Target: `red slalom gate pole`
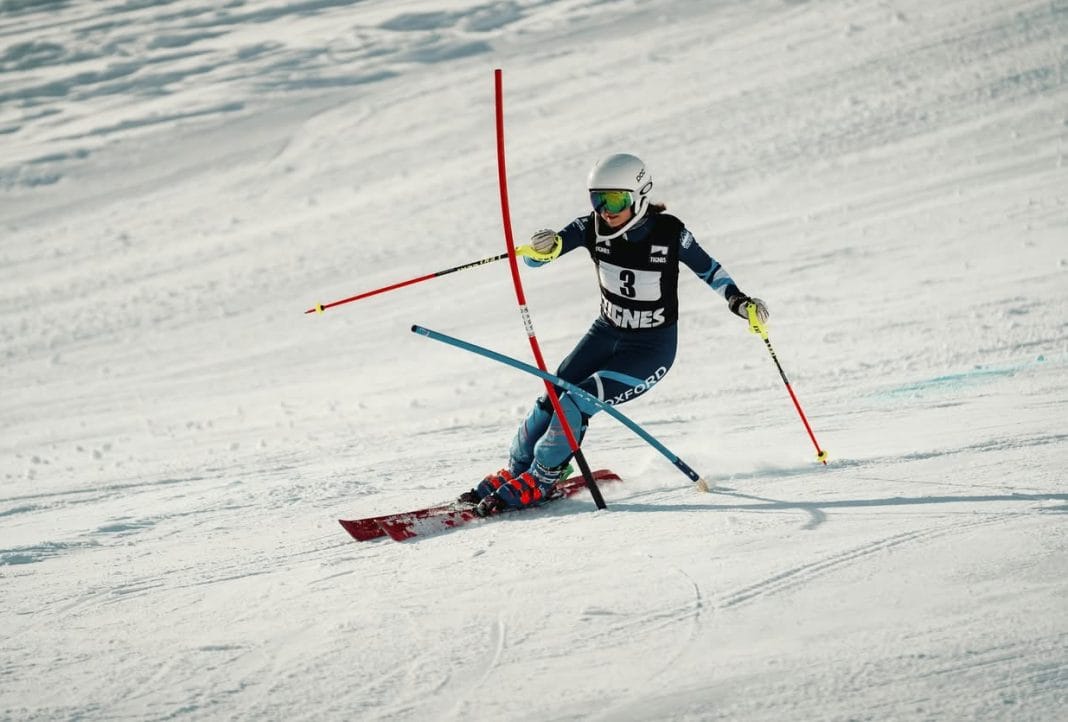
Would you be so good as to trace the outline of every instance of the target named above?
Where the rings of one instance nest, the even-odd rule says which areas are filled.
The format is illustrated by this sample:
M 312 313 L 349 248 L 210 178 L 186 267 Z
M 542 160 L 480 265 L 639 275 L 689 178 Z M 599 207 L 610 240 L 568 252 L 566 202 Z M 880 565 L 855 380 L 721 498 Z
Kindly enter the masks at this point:
M 509 263 L 520 311 L 537 366 L 543 373 L 548 373 L 532 323 L 519 273 L 516 250 L 513 237 L 508 198 L 504 143 L 502 73 L 501 69 L 495 69 L 495 80 L 496 132 L 499 182 L 503 225 Z M 563 411 L 556 390 L 547 379 L 544 384 L 556 415 L 593 499 L 598 509 L 606 509 L 606 504 L 600 491 L 594 480 L 589 466 Z

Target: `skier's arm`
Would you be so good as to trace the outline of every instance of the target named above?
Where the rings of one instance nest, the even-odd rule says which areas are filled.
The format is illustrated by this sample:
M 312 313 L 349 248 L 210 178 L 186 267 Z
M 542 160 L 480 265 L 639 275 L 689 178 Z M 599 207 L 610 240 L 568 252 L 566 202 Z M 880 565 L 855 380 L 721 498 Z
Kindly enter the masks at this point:
M 762 321 L 766 321 L 768 316 L 767 306 L 762 300 L 750 297 L 740 290 L 725 268 L 702 248 L 689 230 L 684 228 L 681 233 L 679 241 L 679 259 L 710 287 L 726 300 L 730 311 L 743 318 L 747 318 L 746 304 L 751 302 L 757 304 L 757 312 Z

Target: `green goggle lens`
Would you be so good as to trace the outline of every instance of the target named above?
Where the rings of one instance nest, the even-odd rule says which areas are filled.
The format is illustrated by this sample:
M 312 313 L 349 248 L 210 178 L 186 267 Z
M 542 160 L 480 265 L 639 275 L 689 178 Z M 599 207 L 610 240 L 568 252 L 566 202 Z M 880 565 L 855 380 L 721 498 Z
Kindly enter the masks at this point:
M 593 208 L 597 212 L 619 213 L 628 208 L 633 204 L 631 192 L 623 190 L 610 190 L 606 191 L 590 191 L 590 197 Z

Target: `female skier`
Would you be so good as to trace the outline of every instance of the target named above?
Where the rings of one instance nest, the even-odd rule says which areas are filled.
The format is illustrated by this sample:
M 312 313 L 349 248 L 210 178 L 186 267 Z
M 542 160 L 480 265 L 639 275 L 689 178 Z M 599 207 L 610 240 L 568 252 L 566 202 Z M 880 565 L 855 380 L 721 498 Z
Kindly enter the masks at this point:
M 579 247 L 586 247 L 598 271 L 602 313 L 558 368 L 557 375 L 603 401 L 615 406 L 640 396 L 665 377 L 675 358 L 677 341 L 679 263 L 683 263 L 726 301 L 729 310 L 747 319 L 746 303 L 754 303 L 760 320 L 767 321 L 768 311 L 764 301 L 744 295 L 719 262 L 709 256 L 679 219 L 664 212 L 666 206 L 649 202 L 653 181 L 643 162 L 631 154 L 615 154 L 598 161 L 587 176 L 593 212 L 574 220 L 558 232 L 546 229 L 533 234 L 530 244 L 539 256 L 524 259 L 529 266 L 541 266 Z M 565 471 L 573 454 L 547 394 L 540 396 L 519 428 L 511 444 L 508 467 L 486 477 L 476 488 L 461 495 L 460 500 L 477 504 L 476 512 L 485 517 L 503 506 L 523 507 L 550 497 L 554 485 Z M 581 440 L 597 406 L 558 388 L 560 406 L 577 440 Z

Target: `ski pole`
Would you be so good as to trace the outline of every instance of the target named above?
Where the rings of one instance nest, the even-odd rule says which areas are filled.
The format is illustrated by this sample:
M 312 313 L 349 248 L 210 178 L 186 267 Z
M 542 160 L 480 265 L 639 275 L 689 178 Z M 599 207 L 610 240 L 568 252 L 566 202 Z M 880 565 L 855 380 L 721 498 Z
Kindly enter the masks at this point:
M 473 268 L 508 258 L 508 254 L 504 253 L 435 272 L 390 285 L 343 299 L 324 304 L 319 304 L 305 311 L 304 314 L 322 313 L 327 309 L 379 294 L 452 273 Z M 522 246 L 516 249 L 517 254 L 527 256 L 539 260 L 544 260 L 545 256 L 539 253 L 529 246 Z
M 827 465 L 827 452 L 821 448 L 803 411 L 787 377 L 770 342 L 766 326 L 758 317 L 756 304 L 750 302 L 746 304 L 746 308 L 751 331 L 761 336 L 777 368 L 795 407 L 817 452 L 817 460 Z
M 495 102 L 496 132 L 499 186 L 503 227 L 513 283 L 520 312 L 537 366 L 543 372 L 547 371 L 527 305 L 517 265 L 519 250 L 515 247 L 511 225 L 506 172 L 503 118 L 503 100 L 502 71 L 498 67 L 495 71 Z M 593 476 L 585 456 L 560 404 L 558 396 L 552 384 L 545 379 L 545 389 L 574 458 L 579 467 L 597 509 L 606 509 L 606 504 Z

